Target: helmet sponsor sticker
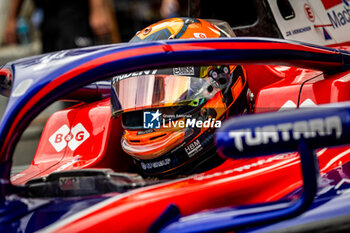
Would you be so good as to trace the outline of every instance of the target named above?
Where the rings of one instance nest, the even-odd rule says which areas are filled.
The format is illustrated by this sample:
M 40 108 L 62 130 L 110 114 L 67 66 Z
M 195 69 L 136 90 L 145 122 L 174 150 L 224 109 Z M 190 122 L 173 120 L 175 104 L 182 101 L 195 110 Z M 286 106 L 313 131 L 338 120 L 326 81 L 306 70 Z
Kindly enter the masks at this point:
M 76 150 L 80 145 L 90 137 L 90 134 L 81 123 L 79 123 L 76 125 L 71 129 L 66 125 L 61 126 L 49 139 L 49 141 L 56 151 L 59 152 L 61 151 L 68 146 L 72 151 Z
M 194 67 L 192 66 L 188 66 L 190 67 L 177 67 L 173 68 L 173 74 L 176 75 L 195 75 Z
M 151 162 L 141 162 L 141 166 L 143 170 L 145 170 L 157 168 L 165 166 L 169 164 L 170 164 L 171 160 L 170 158 L 167 158 L 159 161 Z
M 142 135 L 152 133 L 156 131 L 153 129 L 147 129 L 149 130 L 142 131 L 138 131 L 137 134 L 138 135 Z
M 184 148 L 185 151 L 190 158 L 194 155 L 195 155 L 199 152 L 203 150 L 203 147 L 198 139 L 197 139 L 190 144 Z
M 139 76 L 146 75 L 153 75 L 157 73 L 157 69 L 153 70 L 144 70 L 142 71 L 129 73 L 115 76 L 114 78 L 113 76 L 112 84 L 116 84 L 115 83 L 127 78 Z

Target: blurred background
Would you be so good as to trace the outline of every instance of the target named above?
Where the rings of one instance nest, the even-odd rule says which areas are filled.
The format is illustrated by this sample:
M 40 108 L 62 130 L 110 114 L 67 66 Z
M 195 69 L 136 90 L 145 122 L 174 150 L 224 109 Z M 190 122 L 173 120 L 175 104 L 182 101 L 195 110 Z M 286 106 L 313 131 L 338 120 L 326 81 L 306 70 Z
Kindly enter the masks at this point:
M 14 60 L 34 55 L 66 49 L 113 43 L 127 42 L 134 36 L 136 32 L 151 24 L 164 18 L 187 15 L 187 0 L 135 0 L 131 1 L 127 0 L 0 0 L 0 66 Z M 40 138 L 45 122 L 52 113 L 68 105 L 60 103 L 56 103 L 47 109 L 34 120 L 22 136 L 20 141 L 16 148 L 12 173 L 15 174 L 27 168 L 31 162 Z M 0 96 L 0 119 L 4 113 L 8 97 Z
M 132 1 L 124 0 L 15 0 L 0 0 L 0 64 L 19 58 L 46 52 L 56 51 L 69 48 L 82 47 L 100 44 L 126 42 L 131 39 L 136 32 L 149 25 L 161 19 L 177 16 L 187 16 L 187 0 L 134 0 Z M 47 40 L 56 41 L 50 45 Z M 57 41 L 61 38 L 62 41 Z

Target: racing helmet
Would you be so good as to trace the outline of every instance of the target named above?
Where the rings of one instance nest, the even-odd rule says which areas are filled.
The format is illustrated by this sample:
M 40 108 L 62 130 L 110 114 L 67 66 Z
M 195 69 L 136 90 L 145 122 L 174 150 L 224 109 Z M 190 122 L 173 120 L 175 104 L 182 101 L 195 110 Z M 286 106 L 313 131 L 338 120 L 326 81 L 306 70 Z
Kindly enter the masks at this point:
M 165 177 L 175 175 L 185 175 L 205 171 L 221 164 L 223 160 L 217 155 L 214 143 L 214 131 L 221 126 L 222 121 L 231 115 L 241 114 L 250 111 L 251 107 L 247 95 L 249 91 L 244 67 L 237 65 L 226 65 L 216 66 L 198 66 L 176 67 L 163 69 L 147 70 L 124 74 L 113 77 L 111 98 L 112 114 L 115 118 L 121 116 L 124 133 L 121 142 L 123 150 L 133 158 L 136 165 L 145 176 Z M 205 20 L 192 18 L 174 18 L 164 20 L 148 27 L 139 32 L 132 38 L 131 42 L 140 41 L 170 39 L 218 37 L 228 37 L 234 34 L 222 21 L 218 21 L 214 24 Z

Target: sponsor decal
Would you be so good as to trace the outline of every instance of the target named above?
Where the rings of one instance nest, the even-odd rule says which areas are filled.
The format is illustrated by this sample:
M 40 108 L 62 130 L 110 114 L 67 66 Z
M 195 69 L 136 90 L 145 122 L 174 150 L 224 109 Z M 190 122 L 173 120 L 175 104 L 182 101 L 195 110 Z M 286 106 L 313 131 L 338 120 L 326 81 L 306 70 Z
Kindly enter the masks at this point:
M 314 22 L 315 20 L 315 16 L 313 10 L 310 6 L 311 5 L 305 4 L 304 3 L 304 7 L 305 13 L 308 18 L 311 22 Z
M 153 129 L 147 129 L 149 130 L 142 131 L 138 131 L 137 134 L 138 135 L 142 135 L 152 133 L 156 131 Z
M 195 74 L 194 69 L 194 67 L 192 66 L 188 67 L 179 67 L 173 68 L 173 74 L 176 75 L 193 75 Z
M 185 151 L 190 158 L 194 155 L 203 150 L 203 147 L 198 139 L 194 141 L 183 149 L 185 149 Z
M 129 73 L 120 75 L 113 77 L 112 84 L 116 84 L 115 83 L 124 79 L 137 76 L 148 75 L 153 75 L 157 73 L 157 69 L 153 70 L 144 70 L 142 71 Z
M 311 26 L 306 26 L 308 27 L 299 28 L 291 31 L 287 31 L 286 34 L 286 36 L 290 36 L 302 33 L 309 31 L 311 31 Z
M 145 170 L 157 168 L 165 166 L 169 164 L 170 164 L 171 160 L 170 158 L 166 158 L 166 159 L 158 161 L 145 163 L 143 162 L 141 162 L 141 166 L 143 170 Z
M 331 8 L 333 8 L 331 12 L 327 12 L 328 17 L 334 29 L 340 28 L 350 23 L 350 3 L 346 0 L 336 0 L 330 1 L 322 0 L 322 2 L 324 6 L 327 11 Z M 334 9 L 333 7 L 338 6 L 338 5 L 342 5 L 342 7 Z
M 50 135 L 49 141 L 56 151 L 59 152 L 61 151 L 68 146 L 72 151 L 76 150 L 80 145 L 90 137 L 90 134 L 81 123 L 79 123 L 76 125 L 71 129 L 66 125 L 61 126 L 51 137 Z
M 282 141 L 286 142 L 291 140 L 298 140 L 302 137 L 307 139 L 310 138 L 315 138 L 317 135 L 322 136 L 329 136 L 335 134 L 336 138 L 339 138 L 342 134 L 342 126 L 341 119 L 337 116 L 332 116 L 325 118 L 317 118 L 309 120 L 290 122 L 283 123 L 275 125 L 269 125 L 261 127 L 256 127 L 254 130 L 250 129 L 237 130 L 229 132 L 229 137 L 234 138 L 235 147 L 239 151 L 244 151 L 244 146 L 243 141 L 248 146 L 255 146 L 264 144 L 275 143 Z

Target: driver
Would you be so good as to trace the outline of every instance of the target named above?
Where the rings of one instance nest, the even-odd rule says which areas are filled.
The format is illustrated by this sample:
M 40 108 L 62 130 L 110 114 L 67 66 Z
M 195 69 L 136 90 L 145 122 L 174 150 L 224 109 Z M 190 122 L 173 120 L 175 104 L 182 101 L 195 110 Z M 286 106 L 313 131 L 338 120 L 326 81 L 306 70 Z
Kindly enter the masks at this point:
M 215 130 L 221 126 L 222 121 L 232 115 L 242 114 L 251 111 L 251 104 L 247 97 L 250 92 L 248 88 L 245 68 L 238 65 L 223 65 L 219 66 L 198 66 L 176 67 L 143 71 L 115 76 L 112 81 L 112 93 L 111 98 L 112 114 L 115 118 L 121 116 L 124 133 L 121 142 L 123 150 L 132 157 L 141 175 L 162 178 L 181 175 L 187 175 L 205 171 L 220 165 L 223 161 L 216 152 L 214 141 Z M 132 38 L 130 42 L 176 39 L 229 37 L 234 35 L 228 24 L 222 21 L 209 21 L 193 18 L 175 18 L 163 20 L 140 31 Z

